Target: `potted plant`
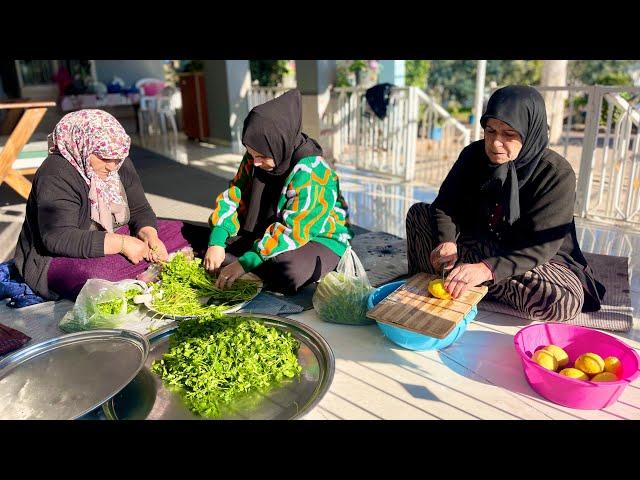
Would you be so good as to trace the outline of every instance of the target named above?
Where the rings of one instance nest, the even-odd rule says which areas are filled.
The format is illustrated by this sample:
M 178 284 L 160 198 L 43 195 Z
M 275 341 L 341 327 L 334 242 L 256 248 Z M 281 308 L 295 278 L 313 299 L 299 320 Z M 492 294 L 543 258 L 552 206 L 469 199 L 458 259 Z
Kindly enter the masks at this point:
M 440 117 L 438 117 L 434 122 L 434 123 L 431 128 L 430 137 L 433 140 L 437 141 L 441 140 L 442 134 L 442 128 L 446 122 L 445 121 L 445 120 Z

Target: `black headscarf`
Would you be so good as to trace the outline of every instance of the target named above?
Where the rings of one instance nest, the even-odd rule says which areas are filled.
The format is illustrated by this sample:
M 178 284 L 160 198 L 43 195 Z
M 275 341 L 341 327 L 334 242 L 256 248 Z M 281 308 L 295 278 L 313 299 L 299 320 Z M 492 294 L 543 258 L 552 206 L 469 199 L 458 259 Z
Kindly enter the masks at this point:
M 318 142 L 301 131 L 302 121 L 301 94 L 296 88 L 274 99 L 253 108 L 243 123 L 242 143 L 263 155 L 274 159 L 276 165 L 273 171 L 268 172 L 260 168 L 254 167 L 251 194 L 243 227 L 245 231 L 258 234 L 263 233 L 267 226 L 275 221 L 278 203 L 283 186 L 289 174 L 300 159 L 312 155 L 323 155 L 322 149 Z
M 542 95 L 533 87 L 513 85 L 496 90 L 490 98 L 485 112 L 480 119 L 481 126 L 485 128 L 488 119 L 494 118 L 507 124 L 521 135 L 523 143 L 522 149 L 516 159 L 500 165 L 490 164 L 491 178 L 482 188 L 490 188 L 497 183 L 500 188 L 500 202 L 503 206 L 507 221 L 511 226 L 520 216 L 519 189 L 528 181 L 538 164 L 548 145 L 548 131 L 545 104 Z
M 378 84 L 368 89 L 365 94 L 367 102 L 378 118 L 382 119 L 386 118 L 388 105 L 394 85 L 389 83 L 381 83 L 383 84 Z

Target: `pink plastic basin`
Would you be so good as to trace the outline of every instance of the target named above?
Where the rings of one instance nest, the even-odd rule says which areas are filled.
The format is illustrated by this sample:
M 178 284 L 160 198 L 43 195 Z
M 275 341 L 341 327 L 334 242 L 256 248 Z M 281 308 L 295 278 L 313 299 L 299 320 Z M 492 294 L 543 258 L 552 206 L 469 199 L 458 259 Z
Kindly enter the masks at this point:
M 534 324 L 521 329 L 514 337 L 515 348 L 521 359 L 526 379 L 533 389 L 542 396 L 551 401 L 570 408 L 595 410 L 604 408 L 615 403 L 627 385 L 640 376 L 640 356 L 631 348 L 616 338 L 596 330 L 560 323 Z M 600 355 L 603 359 L 609 356 L 614 356 L 620 359 L 623 368 L 619 380 L 614 382 L 595 382 L 573 379 L 548 370 L 535 363 L 531 358 L 535 351 L 549 344 L 557 345 L 565 350 L 569 358 L 568 366 L 572 366 L 577 357 L 584 353 L 591 352 Z

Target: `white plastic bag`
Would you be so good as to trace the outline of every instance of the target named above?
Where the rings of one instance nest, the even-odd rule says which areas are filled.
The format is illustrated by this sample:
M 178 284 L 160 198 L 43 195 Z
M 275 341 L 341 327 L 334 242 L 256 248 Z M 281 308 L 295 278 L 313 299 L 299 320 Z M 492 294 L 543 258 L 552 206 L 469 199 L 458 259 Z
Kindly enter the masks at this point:
M 139 306 L 133 302 L 133 296 L 144 293 L 147 289 L 146 283 L 136 280 L 123 280 L 119 282 L 112 282 L 100 279 L 89 279 L 80 291 L 73 308 L 63 317 L 59 324 L 60 329 L 66 332 L 74 332 L 92 329 L 114 329 L 121 328 L 140 317 Z
M 314 307 L 320 318 L 328 322 L 355 325 L 362 325 L 374 323 L 374 321 L 366 317 L 367 309 L 367 299 L 372 288 L 364 268 L 355 252 L 348 246 L 335 271 L 329 273 L 322 278 L 317 287 L 312 300 Z

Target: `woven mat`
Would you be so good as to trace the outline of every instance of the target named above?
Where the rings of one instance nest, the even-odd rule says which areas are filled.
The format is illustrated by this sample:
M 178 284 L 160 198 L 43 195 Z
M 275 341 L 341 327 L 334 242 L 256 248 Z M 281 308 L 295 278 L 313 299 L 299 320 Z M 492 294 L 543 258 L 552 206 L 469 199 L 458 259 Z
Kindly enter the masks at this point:
M 601 310 L 597 312 L 587 312 L 579 314 L 576 318 L 566 322 L 570 324 L 605 330 L 621 332 L 627 332 L 633 328 L 633 309 L 631 305 L 628 271 L 628 258 L 596 254 L 584 253 L 585 257 L 595 273 L 600 282 L 604 284 L 607 290 L 603 300 Z M 528 315 L 518 311 L 509 306 L 489 300 L 482 300 L 478 306 L 479 310 L 501 313 L 525 319 L 531 319 Z
M 406 240 L 394 235 L 383 232 L 369 232 L 354 236 L 351 242 L 352 247 L 362 263 L 372 286 L 377 287 L 388 283 L 401 277 L 408 276 L 408 270 L 406 248 Z
M 582 313 L 567 323 L 598 329 L 623 332 L 629 331 L 633 326 L 633 309 L 631 304 L 628 268 L 629 259 L 625 257 L 585 253 L 586 258 L 598 278 L 607 289 L 601 310 L 597 312 Z M 372 284 L 376 287 L 407 276 L 406 241 L 396 236 L 381 232 L 368 232 L 355 236 L 351 243 L 362 262 Z M 483 299 L 477 307 L 481 310 L 507 314 L 521 318 L 530 319 L 527 315 L 503 304 Z
M 394 235 L 382 232 L 371 232 L 358 228 L 358 234 L 352 239 L 351 244 L 366 270 L 370 283 L 375 287 L 388 283 L 401 277 L 407 276 L 406 241 Z M 294 295 L 284 297 L 277 293 L 267 292 L 276 299 L 288 304 L 298 306 L 301 310 L 293 311 L 282 310 L 279 314 L 290 313 L 297 313 L 303 310 L 313 309 L 312 298 L 318 283 L 313 283 L 304 288 Z M 275 302 L 264 303 L 265 310 L 271 308 L 275 309 L 280 308 Z M 266 310 L 259 313 L 272 313 Z

